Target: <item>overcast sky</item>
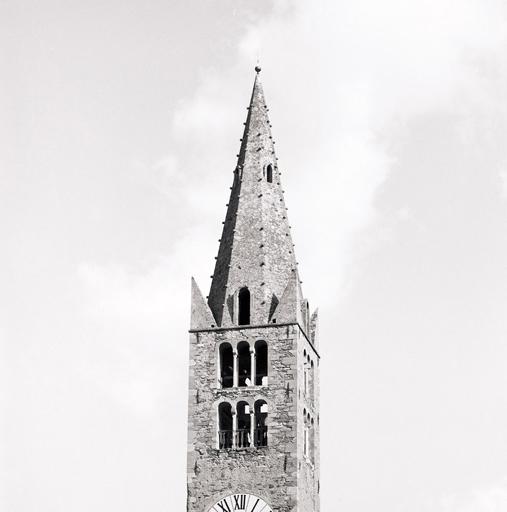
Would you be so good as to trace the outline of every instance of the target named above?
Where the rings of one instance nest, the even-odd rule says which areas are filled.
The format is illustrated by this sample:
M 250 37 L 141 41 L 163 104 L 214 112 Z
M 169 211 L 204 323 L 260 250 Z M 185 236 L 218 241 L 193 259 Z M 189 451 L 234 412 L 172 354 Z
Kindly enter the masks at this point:
M 506 512 L 507 500 L 507 6 L 503 0 L 324 0 L 317 2 L 222 0 L 192 2 L 181 0 L 4 1 L 0 1 L 0 371 L 0 510 L 8 512 L 162 512 L 185 509 L 187 364 L 191 274 L 207 295 L 254 74 L 253 68 L 259 55 L 305 295 L 321 315 L 322 511 L 331 512 Z

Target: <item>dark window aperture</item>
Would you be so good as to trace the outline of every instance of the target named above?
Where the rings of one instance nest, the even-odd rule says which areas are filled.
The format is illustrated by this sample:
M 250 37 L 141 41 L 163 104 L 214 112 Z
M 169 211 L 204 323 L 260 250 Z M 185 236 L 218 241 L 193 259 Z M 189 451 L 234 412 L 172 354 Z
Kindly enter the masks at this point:
M 236 448 L 243 448 L 251 446 L 251 427 L 250 410 L 249 406 L 247 402 L 242 401 L 237 404 L 237 418 L 236 441 Z
M 232 347 L 229 343 L 225 343 L 220 346 L 220 382 L 222 388 L 228 388 L 233 387 L 233 351 Z
M 254 437 L 254 445 L 257 447 L 268 446 L 267 430 L 268 429 L 267 424 L 268 407 L 267 403 L 263 400 L 256 400 L 254 407 L 255 424 Z
M 268 347 L 266 341 L 260 340 L 255 343 L 256 365 L 255 385 L 267 385 L 268 365 Z
M 238 344 L 237 348 L 238 358 L 238 386 L 247 386 L 251 385 L 251 362 L 250 347 L 249 342 L 243 341 Z
M 250 325 L 250 293 L 247 287 L 244 287 L 240 289 L 238 296 L 238 325 Z
M 236 405 L 232 405 L 228 402 L 223 402 L 218 405 L 218 445 L 219 449 L 227 449 L 234 448 L 238 449 L 252 447 L 263 447 L 268 446 L 268 428 L 267 424 L 268 408 L 268 403 L 264 400 L 260 399 L 255 401 L 253 408 L 244 400 L 239 401 Z
M 219 424 L 218 438 L 219 444 L 219 449 L 223 449 L 232 448 L 233 440 L 233 425 L 232 408 L 230 403 L 226 402 L 220 403 L 218 408 Z
M 268 164 L 266 168 L 266 179 L 268 183 L 272 183 L 273 179 L 273 168 L 272 164 Z

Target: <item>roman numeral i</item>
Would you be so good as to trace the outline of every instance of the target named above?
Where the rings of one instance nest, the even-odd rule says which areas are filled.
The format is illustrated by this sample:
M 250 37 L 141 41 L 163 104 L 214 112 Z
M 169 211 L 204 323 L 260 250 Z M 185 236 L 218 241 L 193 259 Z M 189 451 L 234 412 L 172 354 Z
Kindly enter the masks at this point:
M 260 501 L 259 498 L 258 498 L 250 512 L 254 512 L 256 507 L 257 507 L 257 505 L 259 502 Z

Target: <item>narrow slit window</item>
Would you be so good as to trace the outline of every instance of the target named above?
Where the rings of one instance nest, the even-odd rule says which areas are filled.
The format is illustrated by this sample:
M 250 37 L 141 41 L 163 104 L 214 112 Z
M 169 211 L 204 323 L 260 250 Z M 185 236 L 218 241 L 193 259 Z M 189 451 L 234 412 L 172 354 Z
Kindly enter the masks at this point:
M 310 380 L 309 384 L 310 392 L 309 390 L 310 398 L 313 402 L 314 398 L 315 390 L 315 375 L 314 364 L 313 359 L 310 364 L 309 373 Z
M 268 183 L 272 183 L 273 179 L 273 168 L 272 164 L 268 164 L 266 168 L 266 178 Z
M 314 420 L 312 417 L 311 420 L 309 424 L 309 456 L 310 460 L 313 464 L 314 461 L 315 455 L 315 437 L 314 424 Z
M 247 287 L 244 287 L 240 289 L 238 296 L 238 325 L 250 325 L 250 293 Z

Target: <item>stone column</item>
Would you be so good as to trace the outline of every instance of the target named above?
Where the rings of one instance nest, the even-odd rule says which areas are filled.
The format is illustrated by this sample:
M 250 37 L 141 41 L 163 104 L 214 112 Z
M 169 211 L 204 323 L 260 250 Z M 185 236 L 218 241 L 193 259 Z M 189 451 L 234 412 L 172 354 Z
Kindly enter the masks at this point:
M 233 387 L 238 387 L 238 353 L 236 349 L 234 349 L 233 352 Z
M 251 447 L 255 446 L 254 436 L 255 434 L 255 416 L 254 411 L 255 410 L 251 409 L 250 414 L 250 445 Z
M 233 428 L 232 435 L 232 448 L 236 450 L 237 444 L 237 411 L 234 409 L 232 409 L 232 430 Z
M 251 385 L 254 386 L 256 385 L 256 357 L 255 350 L 251 348 L 250 352 L 251 364 Z

